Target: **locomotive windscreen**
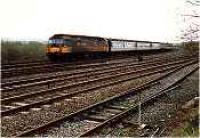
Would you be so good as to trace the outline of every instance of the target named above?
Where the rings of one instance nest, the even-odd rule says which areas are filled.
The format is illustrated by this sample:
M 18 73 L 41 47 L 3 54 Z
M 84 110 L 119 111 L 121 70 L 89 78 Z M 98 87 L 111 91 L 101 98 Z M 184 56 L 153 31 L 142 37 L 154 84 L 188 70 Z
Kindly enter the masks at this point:
M 52 39 L 48 41 L 48 45 L 51 46 L 61 45 L 64 44 L 64 40 L 62 39 Z
M 63 45 L 72 46 L 73 44 L 72 40 L 66 39 L 68 40 L 60 39 L 50 39 L 48 42 L 49 46 L 54 46 Z

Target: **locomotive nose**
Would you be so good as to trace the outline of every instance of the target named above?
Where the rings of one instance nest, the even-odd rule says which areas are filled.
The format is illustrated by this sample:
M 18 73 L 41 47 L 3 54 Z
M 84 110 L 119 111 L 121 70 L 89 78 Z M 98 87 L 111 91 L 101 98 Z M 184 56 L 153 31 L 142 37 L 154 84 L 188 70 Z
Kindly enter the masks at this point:
M 51 49 L 50 47 L 50 52 L 52 53 L 56 53 L 60 51 L 60 49 L 56 47 L 52 47 Z
M 64 46 L 63 48 L 62 46 L 62 53 L 70 53 L 72 49 L 72 48 L 68 46 Z

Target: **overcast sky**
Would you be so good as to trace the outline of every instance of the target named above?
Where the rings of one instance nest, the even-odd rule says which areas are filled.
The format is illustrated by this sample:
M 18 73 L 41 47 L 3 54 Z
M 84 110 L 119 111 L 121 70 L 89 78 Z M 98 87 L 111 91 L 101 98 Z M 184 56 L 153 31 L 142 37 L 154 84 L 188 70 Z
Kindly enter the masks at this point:
M 75 34 L 90 35 L 117 38 L 141 40 L 171 42 L 176 40 L 180 30 L 180 25 L 182 20 L 179 15 L 183 9 L 184 11 L 183 0 L 0 0 L 0 13 L 1 17 L 0 26 L 0 34 L 2 38 L 25 40 L 47 40 L 52 35 L 56 33 Z

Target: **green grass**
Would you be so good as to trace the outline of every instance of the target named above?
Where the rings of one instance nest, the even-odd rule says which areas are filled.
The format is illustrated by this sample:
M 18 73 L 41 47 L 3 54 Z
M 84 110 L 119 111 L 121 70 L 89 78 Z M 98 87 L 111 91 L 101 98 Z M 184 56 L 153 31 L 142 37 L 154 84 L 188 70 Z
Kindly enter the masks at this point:
M 189 113 L 185 113 L 184 117 L 182 119 L 181 125 L 173 130 L 172 135 L 172 136 L 185 137 L 198 137 L 199 135 L 199 109 L 198 107 L 196 108 L 190 109 Z
M 199 136 L 199 131 L 198 127 L 194 126 L 193 123 L 194 122 L 187 122 L 185 128 L 183 128 L 179 131 L 181 131 L 181 136 L 189 137 L 190 136 L 195 137 Z
M 199 135 L 199 127 L 195 125 L 194 124 L 195 121 L 197 122 L 197 120 L 196 120 L 191 121 L 185 122 L 185 123 L 184 127 L 179 129 L 178 132 L 178 136 L 185 137 L 198 137 Z
M 4 64 L 14 63 L 23 62 L 29 62 L 41 60 L 45 60 L 46 58 L 45 52 L 46 44 L 40 42 L 32 41 L 27 42 L 19 41 L 6 41 L 2 40 L 1 43 L 1 63 Z

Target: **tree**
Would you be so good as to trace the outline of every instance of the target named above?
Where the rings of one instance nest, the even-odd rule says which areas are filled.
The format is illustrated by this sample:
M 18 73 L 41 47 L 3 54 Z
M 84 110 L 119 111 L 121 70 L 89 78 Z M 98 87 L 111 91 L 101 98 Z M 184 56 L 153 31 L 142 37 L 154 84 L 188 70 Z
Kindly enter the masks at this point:
M 185 9 L 184 13 L 185 12 L 182 16 L 184 20 L 184 30 L 183 28 L 182 33 L 181 40 L 183 40 L 184 42 L 191 41 L 199 41 L 200 35 L 200 24 L 199 19 L 200 21 L 200 15 L 199 11 L 200 7 L 200 1 L 198 0 L 186 0 L 185 3 Z

